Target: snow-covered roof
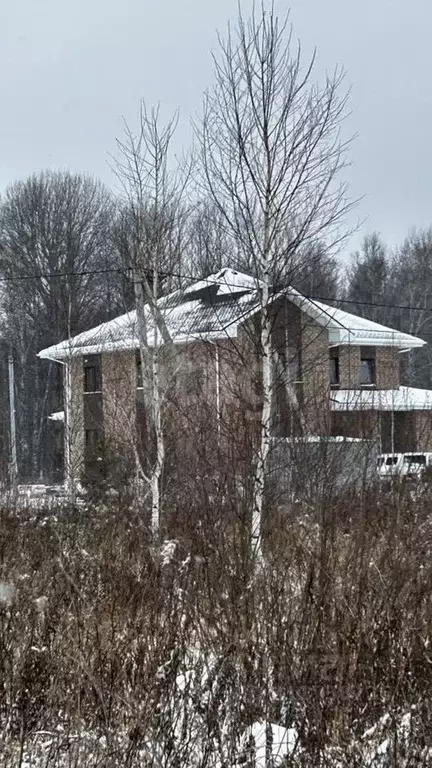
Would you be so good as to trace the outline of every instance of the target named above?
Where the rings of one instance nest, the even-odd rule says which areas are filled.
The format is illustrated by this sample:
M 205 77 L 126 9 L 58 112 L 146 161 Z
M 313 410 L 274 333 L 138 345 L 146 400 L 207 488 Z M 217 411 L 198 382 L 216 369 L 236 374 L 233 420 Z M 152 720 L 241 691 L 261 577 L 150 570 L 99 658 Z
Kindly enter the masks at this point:
M 287 292 L 288 297 L 307 314 L 315 319 L 319 325 L 327 328 L 329 332 L 329 343 L 333 345 L 339 345 L 394 346 L 400 349 L 408 349 L 425 346 L 426 342 L 419 338 L 391 328 L 359 316 L 314 300 L 306 298 L 297 292 L 290 288 Z
M 229 269 L 225 269 L 180 291 L 176 291 L 158 300 L 158 306 L 173 342 L 179 344 L 204 339 L 208 340 L 225 338 L 237 335 L 239 325 L 246 319 L 258 311 L 260 304 L 260 294 L 255 280 L 251 277 Z M 138 348 L 139 344 L 136 312 L 135 310 L 41 351 L 39 357 L 59 360 L 77 355 Z M 146 307 L 146 326 L 149 345 L 161 343 L 160 335 L 155 329 L 150 310 Z
M 432 390 L 402 386 L 398 389 L 382 390 L 367 389 L 349 390 L 332 390 L 331 395 L 331 409 L 337 411 L 377 410 L 382 411 L 407 411 L 432 409 Z
M 178 344 L 199 340 L 213 340 L 236 336 L 242 323 L 259 310 L 261 303 L 261 284 L 254 277 L 226 268 L 180 291 L 176 291 L 158 300 L 158 306 L 173 342 Z M 285 296 L 320 325 L 328 330 L 330 344 L 394 345 L 401 350 L 422 346 L 424 341 L 305 297 L 292 287 L 273 293 L 272 300 Z M 133 349 L 139 347 L 136 312 L 132 311 L 119 317 L 41 351 L 38 357 L 61 360 L 72 356 L 110 351 Z M 147 337 L 150 344 L 161 344 L 160 334 L 155 330 L 150 310 L 146 308 Z

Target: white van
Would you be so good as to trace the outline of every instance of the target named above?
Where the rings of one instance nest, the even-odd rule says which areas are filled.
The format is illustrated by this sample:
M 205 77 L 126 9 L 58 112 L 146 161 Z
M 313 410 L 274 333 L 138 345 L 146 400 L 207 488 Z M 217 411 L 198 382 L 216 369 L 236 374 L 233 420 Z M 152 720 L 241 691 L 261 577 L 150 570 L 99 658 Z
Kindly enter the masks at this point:
M 432 453 L 420 452 L 413 452 L 411 453 L 397 453 L 381 454 L 377 459 L 377 471 L 380 479 L 389 479 L 396 476 L 401 477 L 420 478 L 425 472 L 427 468 L 432 467 Z

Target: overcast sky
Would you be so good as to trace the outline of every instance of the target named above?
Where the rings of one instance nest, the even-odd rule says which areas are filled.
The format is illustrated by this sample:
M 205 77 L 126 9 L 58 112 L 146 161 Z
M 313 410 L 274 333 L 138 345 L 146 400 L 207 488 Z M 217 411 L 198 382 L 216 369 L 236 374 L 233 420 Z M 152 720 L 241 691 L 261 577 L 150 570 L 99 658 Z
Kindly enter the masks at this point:
M 0 192 L 13 180 L 47 167 L 89 172 L 113 187 L 114 182 L 107 160 L 121 131 L 121 116 L 134 126 L 141 96 L 150 104 L 160 101 L 167 113 L 180 107 L 181 121 L 178 141 L 186 146 L 190 139 L 189 117 L 199 111 L 203 92 L 212 79 L 211 50 L 216 47 L 215 29 L 224 30 L 228 19 L 236 16 L 236 0 L 15 0 L 0 0 Z M 352 85 L 350 129 L 358 134 L 351 155 L 350 180 L 354 197 L 364 196 L 355 216 L 366 220 L 347 248 L 351 250 L 363 233 L 377 229 L 388 243 L 397 244 L 412 226 L 425 227 L 432 223 L 432 101 L 431 94 L 432 48 L 431 44 L 432 0 L 291 0 L 291 20 L 306 52 L 318 47 L 318 71 L 340 64 L 347 69 L 347 82 Z M 281 2 L 277 6 L 285 12 L 289 5 Z

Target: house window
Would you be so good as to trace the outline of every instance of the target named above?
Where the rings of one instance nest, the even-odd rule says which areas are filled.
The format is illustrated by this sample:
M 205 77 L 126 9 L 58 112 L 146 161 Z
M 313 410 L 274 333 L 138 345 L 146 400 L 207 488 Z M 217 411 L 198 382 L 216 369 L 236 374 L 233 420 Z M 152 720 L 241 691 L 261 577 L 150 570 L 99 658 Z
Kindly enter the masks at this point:
M 101 429 L 95 428 L 86 428 L 84 434 L 85 438 L 84 463 L 85 474 L 87 479 L 99 482 L 103 479 L 105 469 L 104 460 L 104 454 L 103 433 Z
M 360 386 L 373 386 L 376 382 L 375 359 L 370 357 L 364 358 L 362 356 L 360 366 Z
M 330 385 L 335 388 L 340 386 L 340 381 L 339 357 L 334 356 L 329 359 L 329 369 Z
M 299 350 L 295 347 L 288 347 L 287 352 L 287 358 L 286 363 L 289 383 L 294 383 L 299 381 L 301 377 L 300 368 L 300 359 Z
M 101 434 L 100 430 L 92 428 L 93 429 L 85 429 L 85 447 L 86 451 L 89 455 L 94 456 L 101 448 Z
M 137 389 L 143 389 L 142 361 L 141 354 L 138 349 L 135 354 L 136 368 L 136 385 Z
M 101 392 L 102 388 L 101 363 L 99 355 L 91 355 L 84 358 L 84 393 L 90 393 Z

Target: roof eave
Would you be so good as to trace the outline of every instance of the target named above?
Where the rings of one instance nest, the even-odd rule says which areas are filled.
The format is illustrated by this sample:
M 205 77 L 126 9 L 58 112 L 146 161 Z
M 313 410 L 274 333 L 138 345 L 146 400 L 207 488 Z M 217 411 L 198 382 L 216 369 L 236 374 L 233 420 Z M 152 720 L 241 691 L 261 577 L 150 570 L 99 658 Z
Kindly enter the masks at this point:
M 110 352 L 127 352 L 133 350 L 139 349 L 139 340 L 133 337 L 132 339 L 113 342 L 106 342 L 77 346 L 69 346 L 66 350 L 59 345 L 42 350 L 36 355 L 42 359 L 53 360 L 60 363 L 71 358 L 78 357 L 86 355 L 99 354 Z M 189 343 L 200 342 L 198 341 L 208 342 L 224 340 L 237 337 L 238 325 L 234 327 L 222 329 L 218 331 L 213 331 L 201 334 L 200 333 L 179 335 L 173 338 L 173 343 L 178 346 Z
M 373 337 L 352 331 L 343 331 L 335 328 L 329 330 L 329 340 L 331 344 L 336 345 L 345 346 L 349 345 L 358 346 L 393 347 L 398 348 L 401 352 L 416 348 L 420 348 L 426 345 L 427 342 L 420 338 L 399 333 L 393 337 L 377 336 Z

